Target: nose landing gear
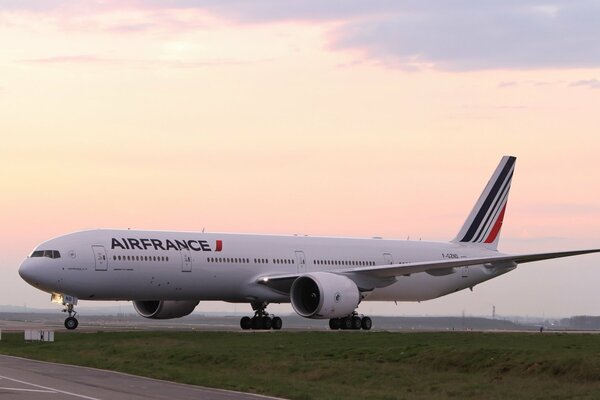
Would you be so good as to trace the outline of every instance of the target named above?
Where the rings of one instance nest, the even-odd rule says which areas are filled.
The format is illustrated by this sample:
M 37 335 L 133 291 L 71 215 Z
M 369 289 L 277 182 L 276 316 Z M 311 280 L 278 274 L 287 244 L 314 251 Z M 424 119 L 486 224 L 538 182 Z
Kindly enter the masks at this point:
M 74 309 L 74 305 L 70 303 L 65 304 L 66 308 L 61 311 L 68 313 L 68 317 L 65 319 L 64 324 L 65 328 L 69 330 L 73 330 L 77 328 L 78 324 L 78 320 L 76 318 L 77 313 Z
M 64 324 L 65 328 L 69 330 L 73 330 L 77 328 L 78 324 L 78 320 L 75 318 L 78 312 L 74 311 L 74 306 L 77 305 L 78 300 L 77 297 L 65 294 L 57 293 L 51 293 L 51 303 L 61 304 L 65 307 L 62 312 L 68 313 L 68 317 L 65 319 Z

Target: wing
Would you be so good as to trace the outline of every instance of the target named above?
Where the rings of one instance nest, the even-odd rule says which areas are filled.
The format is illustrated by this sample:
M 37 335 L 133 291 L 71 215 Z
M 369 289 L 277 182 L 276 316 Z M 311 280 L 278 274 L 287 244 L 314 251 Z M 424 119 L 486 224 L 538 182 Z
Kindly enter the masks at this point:
M 323 271 L 346 275 L 355 281 L 359 287 L 363 287 L 358 281 L 362 283 L 367 279 L 374 283 L 373 287 L 377 287 L 376 281 L 381 282 L 381 287 L 394 282 L 394 277 L 423 272 L 478 265 L 483 265 L 488 267 L 513 268 L 520 264 L 524 263 L 600 252 L 600 249 L 583 250 L 546 253 L 541 253 L 514 255 L 504 255 L 475 258 L 466 258 L 454 260 L 442 260 L 400 264 L 394 264 Z M 280 292 L 289 293 L 293 281 L 302 274 L 278 274 L 274 275 L 262 276 L 257 279 L 257 283 L 268 286 Z

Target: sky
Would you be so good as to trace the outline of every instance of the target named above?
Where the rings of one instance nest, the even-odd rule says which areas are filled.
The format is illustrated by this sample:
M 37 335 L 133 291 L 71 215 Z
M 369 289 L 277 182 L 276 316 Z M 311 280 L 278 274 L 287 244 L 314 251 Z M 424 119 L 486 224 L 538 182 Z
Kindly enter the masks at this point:
M 499 245 L 502 252 L 538 252 L 600 247 L 600 109 L 600 46 L 599 3 L 595 1 L 379 1 L 171 0 L 126 1 L 4 0 L 0 4 L 0 283 L 0 303 L 50 308 L 49 295 L 27 285 L 17 274 L 19 264 L 39 242 L 65 233 L 98 227 L 370 237 L 452 240 L 503 154 L 519 157 Z M 544 316 L 599 315 L 600 255 L 588 255 L 575 258 L 532 263 L 468 291 L 421 303 L 363 303 L 359 310 L 374 315 L 490 315 L 493 305 L 499 315 Z M 246 306 L 212 302 L 199 305 L 199 311 L 244 311 Z M 271 311 L 292 312 L 291 305 L 281 305 Z

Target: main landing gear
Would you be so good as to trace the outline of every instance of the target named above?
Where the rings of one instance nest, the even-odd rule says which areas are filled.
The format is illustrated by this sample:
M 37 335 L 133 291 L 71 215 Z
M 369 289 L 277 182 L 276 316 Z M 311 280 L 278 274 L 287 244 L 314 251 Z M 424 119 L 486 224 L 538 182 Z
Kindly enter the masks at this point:
M 330 329 L 335 330 L 359 330 L 361 329 L 366 330 L 370 330 L 372 326 L 372 321 L 370 317 L 366 316 L 360 317 L 355 311 L 353 314 L 346 317 L 340 318 L 334 318 L 329 320 L 329 325 Z
M 74 309 L 74 305 L 69 303 L 65 304 L 66 308 L 61 311 L 68 313 L 69 316 L 65 319 L 64 324 L 65 328 L 69 330 L 73 330 L 77 328 L 78 324 L 78 320 L 76 318 L 77 313 Z
M 243 330 L 269 330 L 271 329 L 276 330 L 280 330 L 282 327 L 282 320 L 280 317 L 274 316 L 269 315 L 265 310 L 268 303 L 264 302 L 260 303 L 251 303 L 252 307 L 255 312 L 255 316 L 251 318 L 247 316 L 243 317 L 240 321 L 240 325 Z

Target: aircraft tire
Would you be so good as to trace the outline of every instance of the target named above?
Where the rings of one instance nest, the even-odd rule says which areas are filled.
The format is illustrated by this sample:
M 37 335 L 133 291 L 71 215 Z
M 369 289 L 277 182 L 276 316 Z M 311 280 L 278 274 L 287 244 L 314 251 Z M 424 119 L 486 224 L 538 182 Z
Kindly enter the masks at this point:
M 262 317 L 261 325 L 261 329 L 270 330 L 272 327 L 272 320 L 269 316 L 266 316 Z
M 252 321 L 250 317 L 244 316 L 246 317 L 242 317 L 240 321 L 240 326 L 243 330 L 247 330 L 251 328 L 252 326 Z
M 340 319 L 336 318 L 333 318 L 329 320 L 329 326 L 331 330 L 339 330 L 341 327 L 341 323 Z
M 340 328 L 344 330 L 347 330 L 352 329 L 352 317 L 345 317 L 340 319 L 341 324 Z
M 73 330 L 77 328 L 78 324 L 78 320 L 74 317 L 69 317 L 65 319 L 64 324 L 65 328 L 69 330 Z
M 361 328 L 361 318 L 357 316 L 353 316 L 355 317 L 350 317 L 351 321 L 351 329 L 356 330 L 360 330 Z
M 275 330 L 280 330 L 282 327 L 282 320 L 281 318 L 276 316 L 277 317 L 273 317 L 272 322 L 272 329 Z
M 252 318 L 252 327 L 250 327 L 254 330 L 258 330 L 262 329 L 262 317 L 256 317 L 256 316 Z
M 362 318 L 361 322 L 361 326 L 363 330 L 370 330 L 372 326 L 372 321 L 370 317 L 366 316 Z

